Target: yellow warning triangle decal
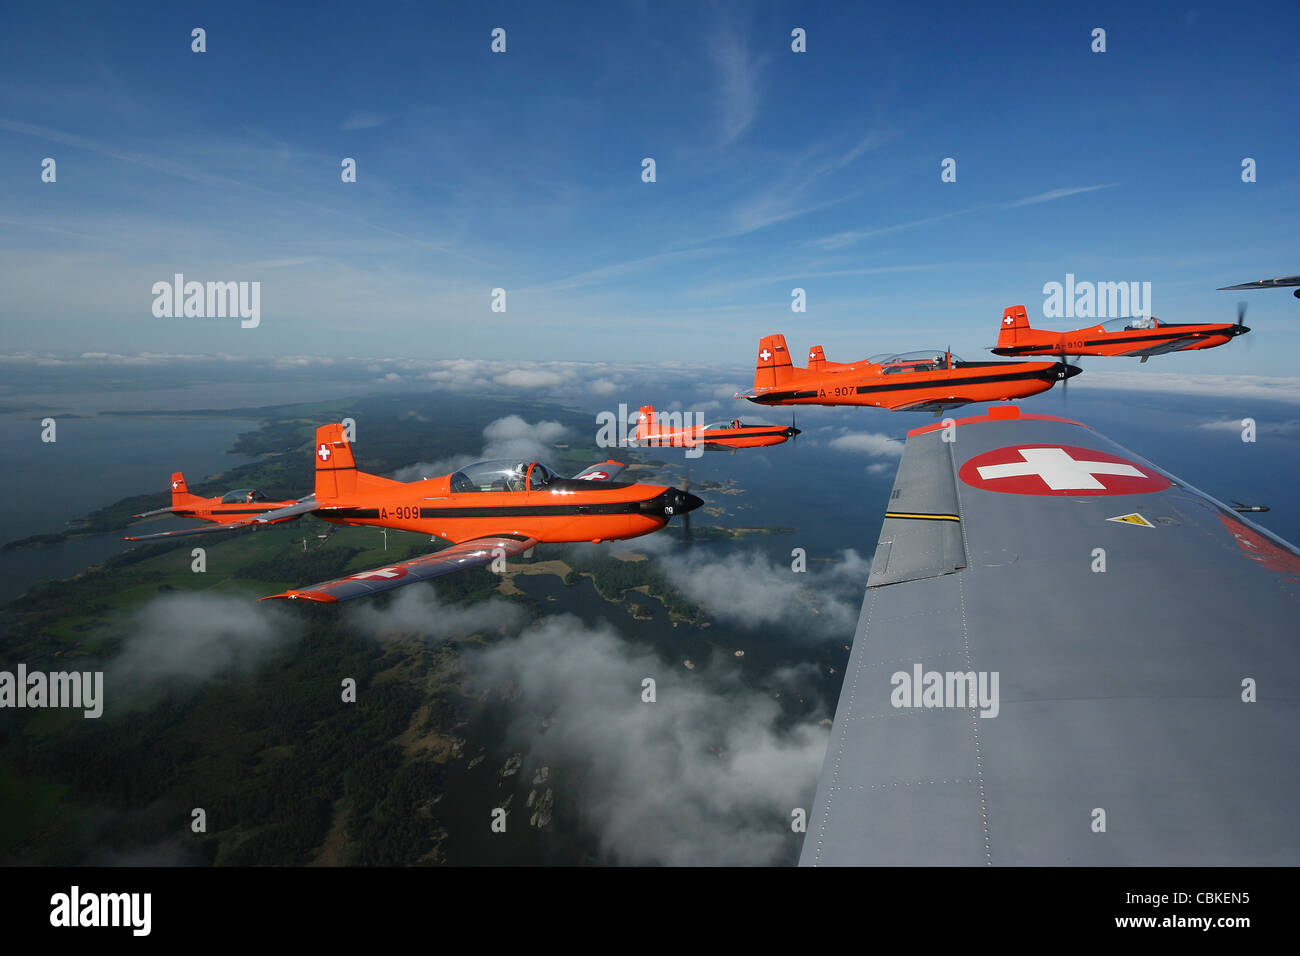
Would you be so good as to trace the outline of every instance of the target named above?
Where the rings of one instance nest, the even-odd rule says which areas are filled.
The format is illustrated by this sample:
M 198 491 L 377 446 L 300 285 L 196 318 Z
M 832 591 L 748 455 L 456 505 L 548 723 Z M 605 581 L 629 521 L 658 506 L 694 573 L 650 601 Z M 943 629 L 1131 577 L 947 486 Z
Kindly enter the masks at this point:
M 1141 515 L 1137 513 L 1128 514 L 1109 518 L 1105 520 L 1152 528 L 1156 526 Z

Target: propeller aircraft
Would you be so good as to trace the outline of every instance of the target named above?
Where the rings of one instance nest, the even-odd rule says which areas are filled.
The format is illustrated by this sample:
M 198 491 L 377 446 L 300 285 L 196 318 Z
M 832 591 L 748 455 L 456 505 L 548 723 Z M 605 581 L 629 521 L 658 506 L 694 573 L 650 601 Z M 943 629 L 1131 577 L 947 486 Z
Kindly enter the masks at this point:
M 615 481 L 625 466 L 609 460 L 587 468 L 571 478 L 562 478 L 540 462 L 505 459 L 476 462 L 450 474 L 406 483 L 358 470 L 342 424 L 323 425 L 315 431 L 315 494 L 286 506 L 226 523 L 221 530 L 271 523 L 309 513 L 331 524 L 371 526 L 429 534 L 452 541 L 450 548 L 268 597 L 336 603 L 522 554 L 540 543 L 620 540 L 650 533 L 665 527 L 673 516 L 686 514 L 704 503 L 697 497 L 674 487 Z M 214 530 L 198 528 L 126 539 L 145 540 Z
M 811 347 L 807 368 L 793 366 L 783 334 L 773 334 L 760 339 L 752 391 L 734 396 L 764 405 L 864 405 L 896 410 L 923 410 L 937 413 L 970 403 L 1013 399 L 1038 394 L 1080 372 L 1076 366 L 1054 362 L 966 362 L 946 350 L 882 354 L 852 363 L 828 362 L 821 346 Z
M 1047 355 L 1074 355 L 1139 357 L 1143 363 L 1153 355 L 1218 347 L 1251 330 L 1243 324 L 1245 305 L 1240 304 L 1236 323 L 1168 323 L 1152 317 L 1139 316 L 1113 319 L 1090 327 L 1064 332 L 1031 329 L 1024 305 L 1011 306 L 1004 310 L 997 346 L 990 350 L 1000 356 Z
M 647 404 L 639 409 L 635 436 L 627 443 L 651 447 L 720 448 L 735 450 L 740 448 L 759 447 L 781 444 L 801 433 L 797 427 L 760 424 L 747 424 L 738 419 L 703 425 L 688 425 L 680 428 L 664 427 L 653 406 Z
M 141 540 L 185 534 L 193 534 L 226 530 L 227 526 L 246 523 L 255 518 L 296 505 L 298 501 L 270 501 L 259 491 L 252 489 L 241 489 L 228 492 L 221 496 L 206 498 L 190 493 L 183 472 L 171 474 L 172 505 L 134 515 L 132 520 L 144 520 L 163 516 L 190 517 L 215 523 L 216 527 L 200 527 L 184 531 L 132 537 L 125 540 Z M 304 512 L 297 512 L 270 519 L 264 523 L 279 523 L 292 520 Z

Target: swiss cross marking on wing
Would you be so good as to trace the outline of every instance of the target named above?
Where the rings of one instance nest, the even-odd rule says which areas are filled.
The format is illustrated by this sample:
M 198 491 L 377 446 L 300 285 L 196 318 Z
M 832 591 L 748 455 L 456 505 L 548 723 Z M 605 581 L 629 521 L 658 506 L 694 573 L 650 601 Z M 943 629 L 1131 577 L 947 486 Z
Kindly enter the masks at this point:
M 349 576 L 350 580 L 389 580 L 404 577 L 407 573 L 405 569 L 394 567 L 388 567 L 360 573 Z
M 1170 487 L 1170 481 L 1153 469 L 1145 469 L 1128 460 L 1113 454 L 1068 445 L 1026 445 L 1000 448 L 971 458 L 960 469 L 959 476 L 967 485 L 990 491 L 1019 494 L 1056 495 L 1083 495 L 1145 494 Z

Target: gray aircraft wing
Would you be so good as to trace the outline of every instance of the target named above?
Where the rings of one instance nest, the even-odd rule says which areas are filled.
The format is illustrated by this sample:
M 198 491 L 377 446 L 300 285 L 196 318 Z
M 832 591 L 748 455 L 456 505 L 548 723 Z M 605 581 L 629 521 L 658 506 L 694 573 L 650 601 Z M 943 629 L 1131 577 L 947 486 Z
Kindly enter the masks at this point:
M 1267 288 L 1300 286 L 1300 275 L 1258 280 L 1219 288 L 1218 291 L 1231 290 L 1241 290 Z
M 1224 505 L 1081 424 L 1002 407 L 984 416 L 928 425 L 909 434 L 881 532 L 801 856 L 802 865 L 1208 865 L 1300 863 L 1300 829 L 1294 825 L 1300 775 L 1300 552 Z
M 537 539 L 522 535 L 505 533 L 478 537 L 452 545 L 440 551 L 298 589 L 294 589 L 265 597 L 260 600 L 287 599 L 331 604 L 362 597 L 466 569 L 490 564 L 496 560 L 520 555 L 537 545 Z

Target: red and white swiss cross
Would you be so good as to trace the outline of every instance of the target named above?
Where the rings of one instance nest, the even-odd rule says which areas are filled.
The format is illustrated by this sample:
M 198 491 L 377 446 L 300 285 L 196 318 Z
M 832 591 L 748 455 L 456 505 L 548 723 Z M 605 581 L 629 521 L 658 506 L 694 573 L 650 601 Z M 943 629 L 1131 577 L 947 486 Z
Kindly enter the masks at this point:
M 990 491 L 1019 494 L 1091 496 L 1152 493 L 1168 488 L 1172 483 L 1158 472 L 1116 455 L 1091 449 L 1066 445 L 1023 445 L 1003 447 L 975 456 L 962 465 L 958 473 L 961 480 L 970 486 Z

